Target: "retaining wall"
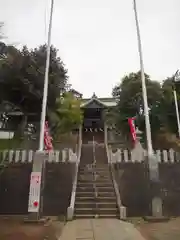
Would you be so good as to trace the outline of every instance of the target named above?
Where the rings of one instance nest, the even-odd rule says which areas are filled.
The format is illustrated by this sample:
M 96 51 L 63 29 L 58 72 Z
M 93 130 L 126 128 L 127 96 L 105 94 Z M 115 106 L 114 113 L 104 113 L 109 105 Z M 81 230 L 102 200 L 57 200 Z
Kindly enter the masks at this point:
M 141 161 L 135 160 L 132 156 L 132 152 L 127 150 L 123 151 L 118 151 L 112 154 L 113 158 L 112 161 L 115 167 L 116 173 L 116 179 L 118 183 L 120 191 L 122 201 L 123 205 L 127 207 L 127 212 L 128 216 L 143 216 L 152 214 L 151 207 L 152 198 L 157 195 L 161 197 L 163 201 L 163 214 L 170 216 L 180 216 L 180 208 L 179 204 L 180 200 L 180 161 L 179 154 L 172 150 L 164 150 L 162 151 L 158 150 L 154 153 L 156 153 L 159 169 L 159 183 L 154 183 L 149 180 L 149 169 L 146 154 L 145 152 L 144 157 Z
M 11 215 L 13 214 L 24 215 L 28 214 L 28 203 L 29 195 L 30 177 L 32 169 L 34 152 L 32 151 L 15 151 L 12 150 L 0 152 L 0 214 L 6 214 Z M 42 215 L 57 215 L 65 214 L 69 205 L 72 187 L 73 176 L 74 172 L 75 165 L 77 158 L 76 154 L 70 149 L 67 150 L 50 152 L 48 154 L 48 159 L 45 165 L 44 173 L 43 186 L 41 193 L 43 197 L 42 200 Z

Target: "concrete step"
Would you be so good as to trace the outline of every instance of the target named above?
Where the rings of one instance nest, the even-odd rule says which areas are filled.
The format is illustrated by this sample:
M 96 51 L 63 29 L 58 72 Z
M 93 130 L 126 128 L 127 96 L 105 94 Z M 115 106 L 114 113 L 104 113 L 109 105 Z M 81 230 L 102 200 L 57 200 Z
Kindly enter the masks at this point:
M 79 170 L 84 170 L 88 171 L 96 169 L 94 170 L 104 170 L 109 171 L 110 169 L 111 168 L 107 165 L 103 166 L 104 165 L 93 165 L 88 164 L 84 165 L 83 166 L 81 165 L 79 166 Z
M 94 181 L 96 182 L 79 182 L 77 183 L 77 187 L 88 187 L 95 186 L 99 188 L 102 187 L 112 187 L 113 189 L 113 183 L 108 181 L 109 182 L 100 182 Z
M 94 209 L 93 208 L 97 209 L 108 208 L 108 209 L 112 208 L 116 208 L 117 206 L 116 201 L 114 202 L 98 202 L 94 201 L 88 202 L 82 202 L 76 201 L 75 204 L 75 208 L 90 208 Z
M 83 176 L 85 177 L 79 177 L 77 181 L 77 182 L 86 183 L 92 182 L 96 181 L 101 183 L 102 182 L 107 183 L 105 182 L 109 183 L 107 182 L 112 182 L 112 180 L 109 176 L 107 177 L 100 177 L 98 176 L 95 181 L 94 178 L 95 177 L 87 178 L 87 176 Z
M 96 218 L 105 218 L 109 219 L 114 218 L 118 218 L 118 214 L 99 214 L 101 215 L 95 214 L 75 214 L 74 217 L 76 219 L 85 219 L 89 218 L 87 219 Z
M 107 163 L 98 162 L 98 159 L 95 164 L 91 164 L 94 166 L 103 167 L 109 167 L 109 164 Z M 82 162 L 80 162 L 80 166 L 84 167 L 85 165 L 86 167 L 86 164 Z
M 95 170 L 102 170 L 109 171 L 110 170 L 109 166 L 86 166 L 88 165 L 81 166 L 80 164 L 79 168 L 80 172 L 82 169 L 82 171 L 87 170 L 85 171 L 89 171 L 92 170 L 90 171 Z
M 79 202 L 87 202 L 96 201 L 97 203 L 99 202 L 103 203 L 101 202 L 109 202 L 107 203 L 112 202 L 116 202 L 116 197 L 114 196 L 101 197 L 95 198 L 95 196 L 76 196 L 76 201 Z
M 95 174 L 100 175 L 98 176 L 103 176 L 106 177 L 104 176 L 108 177 L 112 175 L 111 174 L 108 170 L 93 170 L 89 172 L 85 170 L 79 170 L 78 175 L 93 176 Z
M 106 213 L 107 215 L 112 214 L 116 214 L 114 215 L 118 214 L 118 209 L 116 207 L 112 208 L 97 208 L 99 209 L 93 208 L 77 208 L 76 206 L 75 210 L 75 214 L 100 214 L 98 215 L 103 214 L 105 215 Z
M 91 192 L 85 191 L 79 191 L 81 192 L 76 191 L 76 198 L 81 197 L 91 197 L 92 198 L 93 196 L 93 199 L 95 195 L 94 191 L 89 191 Z
M 96 186 L 96 190 L 98 193 L 101 192 L 114 192 L 114 190 L 113 186 Z M 87 186 L 77 186 L 77 190 L 75 191 L 80 192 L 95 192 L 95 190 L 93 186 L 89 186 L 85 185 Z
M 99 181 L 97 180 L 104 181 L 109 180 L 113 181 L 111 179 L 111 175 L 109 174 L 102 174 L 96 173 L 92 174 L 91 172 L 91 174 L 87 174 L 83 173 L 84 174 L 78 174 L 78 182 L 79 180 L 82 181 L 80 180 L 85 181 L 92 181 L 96 180 Z
M 93 191 L 77 191 L 76 194 L 77 199 L 79 197 L 95 197 L 95 192 Z M 115 197 L 115 192 L 113 191 L 105 191 L 103 192 L 98 192 L 98 197 L 103 197 L 101 198 L 110 197 Z

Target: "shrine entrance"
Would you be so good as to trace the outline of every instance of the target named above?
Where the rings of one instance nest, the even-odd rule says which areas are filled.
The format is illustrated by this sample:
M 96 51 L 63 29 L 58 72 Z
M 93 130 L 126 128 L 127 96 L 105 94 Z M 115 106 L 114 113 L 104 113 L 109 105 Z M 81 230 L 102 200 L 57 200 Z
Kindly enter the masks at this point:
M 83 143 L 87 143 L 95 141 L 95 142 L 102 143 L 104 142 L 104 111 L 106 107 L 94 94 L 93 97 L 82 106 L 83 113 L 84 113 L 83 132 Z

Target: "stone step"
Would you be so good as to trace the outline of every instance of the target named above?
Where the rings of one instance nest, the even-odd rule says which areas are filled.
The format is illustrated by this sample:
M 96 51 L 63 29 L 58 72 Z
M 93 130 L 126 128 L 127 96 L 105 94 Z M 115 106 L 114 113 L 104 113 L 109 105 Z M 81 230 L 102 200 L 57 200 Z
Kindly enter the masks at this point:
M 92 175 L 86 174 L 79 174 L 78 177 L 78 181 L 90 181 L 88 182 L 93 181 L 99 181 L 97 180 L 104 181 L 102 180 L 106 181 L 108 180 L 112 181 L 111 175 L 109 174 L 99 174 L 95 173 L 97 174 L 90 174 Z
M 108 168 L 104 167 L 106 168 L 100 167 L 95 167 L 89 168 L 85 167 L 81 167 L 80 166 L 79 171 L 86 171 L 86 172 L 90 171 L 88 172 L 92 171 L 90 172 L 95 171 L 105 171 L 109 172 L 110 170 L 108 166 Z
M 94 177 L 98 178 L 99 179 L 111 179 L 111 175 L 108 171 L 107 173 L 103 172 L 99 173 L 100 172 L 87 173 L 83 172 L 85 173 L 80 172 L 82 173 L 78 173 L 78 179 L 82 179 L 91 180 L 93 179 L 94 181 Z
M 96 186 L 96 190 L 98 193 L 101 192 L 114 192 L 114 187 L 112 186 Z M 77 186 L 77 187 L 76 191 L 79 192 L 95 192 L 95 190 L 93 186 L 82 186 L 84 187 L 80 186 Z
M 118 213 L 118 209 L 116 207 L 112 208 L 97 208 L 99 209 L 93 208 L 77 208 L 76 206 L 75 210 L 75 214 L 108 214 L 106 215 L 112 214 L 116 214 Z
M 84 191 L 78 192 L 77 190 L 76 195 L 77 199 L 79 197 L 95 197 L 95 192 L 93 191 Z M 115 197 L 115 192 L 113 191 L 109 192 L 111 191 L 106 192 L 108 191 L 104 192 L 106 191 L 102 192 L 98 192 L 98 196 L 96 197 L 103 197 L 101 198 L 108 197 Z
M 83 165 L 79 165 L 79 170 L 85 170 L 89 171 L 94 169 L 97 170 L 102 170 L 109 171 L 110 169 L 111 168 L 107 165 L 102 165 L 104 164 L 100 165 L 96 165 L 87 164 Z
M 97 174 L 101 176 L 111 176 L 111 173 L 109 171 L 103 170 L 94 170 L 87 172 L 89 171 L 83 170 L 79 170 L 78 175 L 93 176 L 95 174 Z
M 78 208 L 84 208 L 82 209 L 86 208 L 99 209 L 105 208 L 103 209 L 107 208 L 109 209 L 112 208 L 116 208 L 117 206 L 116 200 L 115 202 L 98 202 L 94 201 L 88 202 L 80 202 L 76 201 L 75 204 L 75 210 L 76 208 L 80 209 Z
M 116 197 L 114 196 L 106 196 L 102 197 L 100 196 L 96 198 L 95 196 L 77 196 L 76 194 L 76 201 L 78 202 L 82 201 L 80 202 L 87 202 L 85 201 L 90 202 L 95 200 L 98 204 L 98 202 L 116 202 Z
M 109 219 L 114 218 L 118 218 L 118 214 L 99 214 L 101 215 L 97 214 L 74 214 L 74 218 L 77 219 L 85 219 L 89 218 L 87 219 L 96 218 L 105 218 Z
M 105 163 L 98 163 L 98 161 L 94 164 L 92 164 L 92 167 L 98 167 L 109 168 L 108 162 L 107 164 Z M 87 167 L 87 164 L 82 162 L 81 161 L 79 166 L 82 167 Z
M 77 180 L 77 182 L 79 182 L 84 183 L 97 181 L 98 182 L 104 182 L 104 183 L 108 182 L 112 182 L 112 180 L 109 176 L 107 177 L 98 176 L 95 181 L 93 175 L 91 178 L 87 178 L 87 176 L 84 176 L 84 179 L 83 177 L 79 177 Z
M 88 191 L 90 192 L 86 191 L 79 191 L 81 192 L 76 191 L 76 198 L 81 197 L 93 197 L 93 199 L 95 195 L 94 191 Z
M 112 187 L 113 189 L 113 183 L 108 181 L 109 182 L 98 182 L 94 181 L 96 182 L 79 182 L 77 183 L 77 187 L 94 187 L 94 186 L 99 188 L 102 187 Z

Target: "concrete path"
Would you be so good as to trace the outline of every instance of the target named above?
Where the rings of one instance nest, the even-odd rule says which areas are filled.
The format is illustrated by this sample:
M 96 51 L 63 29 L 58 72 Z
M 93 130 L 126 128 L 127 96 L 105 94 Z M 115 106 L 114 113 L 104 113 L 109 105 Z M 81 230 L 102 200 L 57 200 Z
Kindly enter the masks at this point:
M 65 226 L 61 236 L 59 240 L 145 240 L 138 231 L 132 224 L 118 220 L 119 219 L 82 219 L 80 220 L 75 220 L 67 223 Z

